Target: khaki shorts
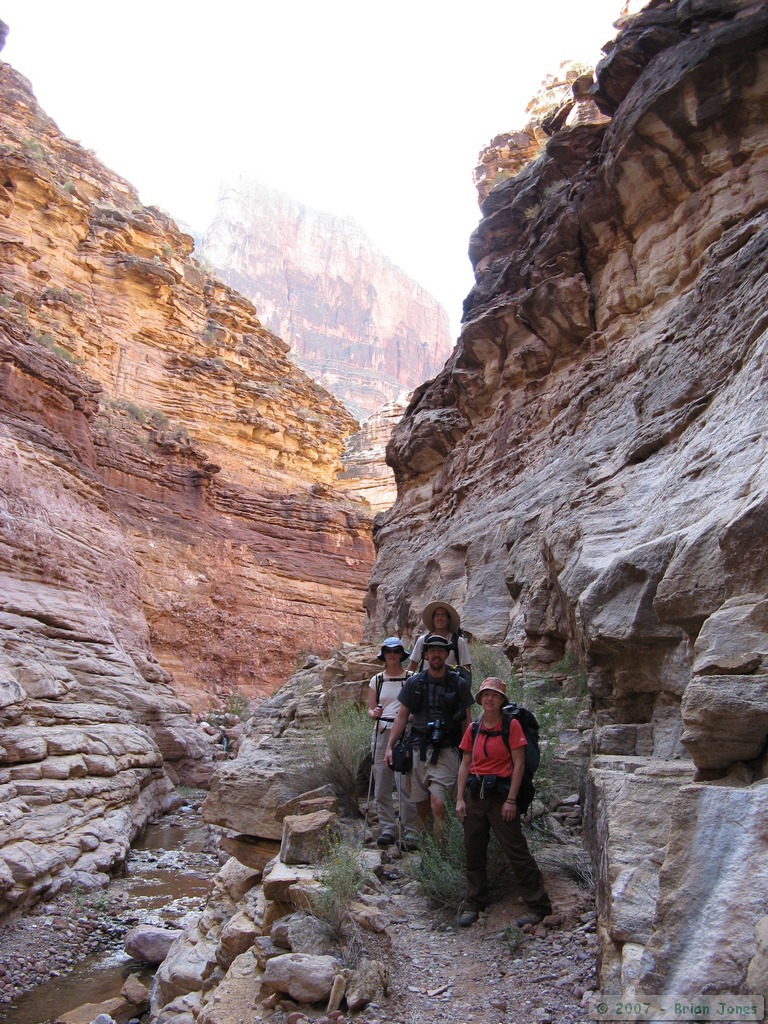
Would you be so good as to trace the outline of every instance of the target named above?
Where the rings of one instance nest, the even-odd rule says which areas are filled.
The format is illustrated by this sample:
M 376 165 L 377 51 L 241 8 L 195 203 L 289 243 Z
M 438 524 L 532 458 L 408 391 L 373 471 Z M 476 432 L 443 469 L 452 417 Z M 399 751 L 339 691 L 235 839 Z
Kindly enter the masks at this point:
M 423 802 L 433 795 L 445 802 L 452 800 L 454 796 L 460 760 L 460 753 L 456 748 L 444 747 L 440 752 L 436 763 L 431 765 L 432 747 L 427 748 L 426 761 L 421 761 L 419 747 L 413 746 L 413 767 L 408 776 L 411 800 L 417 803 Z

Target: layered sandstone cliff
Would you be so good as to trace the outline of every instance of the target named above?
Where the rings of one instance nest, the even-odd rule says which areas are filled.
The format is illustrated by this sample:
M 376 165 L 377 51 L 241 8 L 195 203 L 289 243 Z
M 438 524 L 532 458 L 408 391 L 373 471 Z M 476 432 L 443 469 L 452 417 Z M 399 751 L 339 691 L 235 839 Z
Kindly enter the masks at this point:
M 357 425 L 344 408 L 287 359 L 287 345 L 262 326 L 250 301 L 204 273 L 191 257 L 192 241 L 160 210 L 142 207 L 134 190 L 61 133 L 38 107 L 28 82 L 0 63 L 0 693 L 0 913 L 74 881 L 96 885 L 124 856 L 131 838 L 169 799 L 172 778 L 199 782 L 210 774 L 215 756 L 183 700 L 202 712 L 235 688 L 248 698 L 271 692 L 303 650 L 327 651 L 340 641 L 359 639 L 362 597 L 372 558 L 369 509 L 333 487 L 346 437 Z
M 365 419 L 381 407 L 440 371 L 453 348 L 447 315 L 434 298 L 377 250 L 354 220 L 307 208 L 292 198 L 257 181 L 241 178 L 222 187 L 215 219 L 202 237 L 201 252 L 227 282 L 254 301 L 261 321 L 290 345 L 292 360 L 344 403 L 360 419 Z
M 386 448 L 393 431 L 405 411 L 410 395 L 402 393 L 395 399 L 385 404 L 361 424 L 360 429 L 348 437 L 342 457 L 342 470 L 337 479 L 338 485 L 344 490 L 365 500 L 370 506 L 373 513 L 383 512 L 390 508 L 396 497 L 396 487 L 394 474 L 386 462 Z
M 467 300 L 459 345 L 443 374 L 418 389 L 387 451 L 398 481 L 398 502 L 376 522 L 377 557 L 367 598 L 368 636 L 411 632 L 425 601 L 439 595 L 456 604 L 469 631 L 524 664 L 546 667 L 571 650 L 586 670 L 591 698 L 591 846 L 597 870 L 602 982 L 605 991 L 763 991 L 767 974 L 768 862 L 766 858 L 768 697 L 766 380 L 768 257 L 768 8 L 735 0 L 655 2 L 627 21 L 598 72 L 594 100 L 611 123 L 567 126 L 556 132 L 537 161 L 488 192 L 471 248 L 477 283 Z

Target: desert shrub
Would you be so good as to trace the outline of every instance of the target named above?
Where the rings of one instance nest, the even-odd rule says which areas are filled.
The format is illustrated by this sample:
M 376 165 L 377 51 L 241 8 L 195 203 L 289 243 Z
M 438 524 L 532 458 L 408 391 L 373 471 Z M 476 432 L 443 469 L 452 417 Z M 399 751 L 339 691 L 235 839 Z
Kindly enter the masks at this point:
M 568 179 L 556 179 L 544 188 L 544 198 L 548 200 L 555 196 L 568 187 L 569 183 Z
M 227 697 L 223 706 L 208 713 L 205 719 L 209 724 L 220 729 L 233 716 L 245 722 L 250 716 L 250 708 L 248 700 L 235 689 Z
M 510 662 L 499 648 L 473 641 L 468 643 L 472 664 L 473 693 L 475 693 L 484 679 L 491 677 L 498 677 L 508 681 L 510 674 Z
M 506 168 L 500 168 L 494 175 L 492 179 L 492 185 L 494 186 L 513 177 L 512 171 Z
M 366 710 L 354 701 L 334 700 L 322 713 L 319 728 L 299 728 L 290 761 L 284 764 L 284 778 L 289 789 L 297 794 L 321 784 L 329 784 L 333 789 L 343 813 L 356 817 L 361 815 L 359 800 L 368 784 L 371 761 L 370 747 L 371 723 Z
M 365 708 L 353 701 L 336 700 L 329 704 L 322 722 L 322 732 L 327 755 L 325 775 L 333 787 L 343 806 L 348 810 L 359 813 L 358 798 L 366 786 L 371 765 L 370 745 L 371 723 Z
M 169 422 L 167 415 L 159 410 L 152 410 L 149 417 L 151 426 L 157 430 L 163 430 L 167 429 Z
M 435 837 L 430 831 L 421 835 L 419 841 L 421 860 L 419 867 L 414 870 L 414 876 L 422 892 L 433 907 L 454 914 L 465 898 L 466 884 L 463 827 L 456 816 L 453 806 L 449 804 L 444 827 L 439 837 Z M 490 838 L 487 863 L 489 887 L 492 891 L 507 885 L 509 868 L 508 862 L 493 832 Z
M 522 930 L 515 925 L 507 925 L 502 930 L 500 936 L 501 945 L 510 955 L 514 955 L 522 944 L 524 940 L 525 936 Z
M 135 403 L 129 400 L 124 399 L 119 401 L 118 405 L 127 415 L 138 423 L 143 425 L 147 422 L 148 416 L 147 410 Z
M 35 331 L 32 336 L 32 340 L 44 347 L 58 357 L 69 363 L 75 364 L 79 364 L 81 361 L 69 351 L 58 344 L 54 336 L 47 332 Z
M 24 139 L 21 144 L 24 152 L 29 158 L 36 160 L 41 160 L 45 158 L 47 152 L 44 146 L 38 141 L 34 139 Z
M 432 906 L 445 911 L 454 911 L 466 895 L 466 882 L 464 862 L 463 827 L 456 817 L 452 806 L 448 806 L 445 827 L 439 839 L 427 831 L 420 836 L 419 844 L 421 855 L 419 867 L 414 870 L 414 876 L 422 892 Z
M 368 870 L 359 848 L 343 841 L 337 834 L 329 833 L 324 844 L 322 869 L 318 877 L 319 888 L 310 895 L 312 915 L 327 926 L 336 941 L 341 941 L 351 920 L 350 909 L 352 902 L 356 900 L 368 876 Z
M 545 873 L 571 879 L 587 892 L 594 894 L 596 886 L 594 866 L 589 855 L 580 842 L 574 840 L 567 843 L 552 843 L 550 835 L 544 830 L 534 826 L 532 835 L 529 839 L 529 844 L 541 868 Z

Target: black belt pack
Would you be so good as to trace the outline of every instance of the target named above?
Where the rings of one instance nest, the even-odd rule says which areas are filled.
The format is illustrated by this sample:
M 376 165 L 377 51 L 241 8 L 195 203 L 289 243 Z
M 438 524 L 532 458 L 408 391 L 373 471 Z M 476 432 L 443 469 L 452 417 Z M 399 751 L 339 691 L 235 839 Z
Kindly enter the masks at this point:
M 509 792 L 511 779 L 508 777 L 492 774 L 483 776 L 471 775 L 468 781 L 468 786 L 470 793 L 474 799 L 484 799 L 493 796 L 502 796 L 506 798 Z

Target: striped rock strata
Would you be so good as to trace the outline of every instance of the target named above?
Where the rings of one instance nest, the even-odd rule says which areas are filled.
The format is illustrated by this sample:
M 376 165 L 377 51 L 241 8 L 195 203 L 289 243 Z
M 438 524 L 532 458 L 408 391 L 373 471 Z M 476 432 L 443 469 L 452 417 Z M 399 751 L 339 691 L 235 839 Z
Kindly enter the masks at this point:
M 262 327 L 250 302 L 203 272 L 191 257 L 192 241 L 160 210 L 142 207 L 134 190 L 61 133 L 38 107 L 28 83 L 6 64 L 0 65 L 0 660 L 0 913 L 72 884 L 96 884 L 123 859 L 132 836 L 170 800 L 172 781 L 204 782 L 213 768 L 217 751 L 190 714 L 220 703 L 235 688 L 248 697 L 267 694 L 288 674 L 298 653 L 360 638 L 362 597 L 372 557 L 369 507 L 334 488 L 344 441 L 357 424 L 339 404 L 288 361 L 286 344 Z
M 512 660 L 541 669 L 570 652 L 586 671 L 591 699 L 590 839 L 597 870 L 602 982 L 605 991 L 741 991 L 748 978 L 764 977 L 768 881 L 765 850 L 768 706 L 766 373 L 768 258 L 768 11 L 764 3 L 654 2 L 629 19 L 597 71 L 596 103 L 611 123 L 577 125 L 555 133 L 539 160 L 489 192 L 470 248 L 476 274 L 455 356 L 436 380 L 418 389 L 387 451 L 399 485 L 396 505 L 376 521 L 377 558 L 367 596 L 369 637 L 414 630 L 424 603 L 439 595 L 461 609 L 464 627 L 484 642 L 503 645 Z

